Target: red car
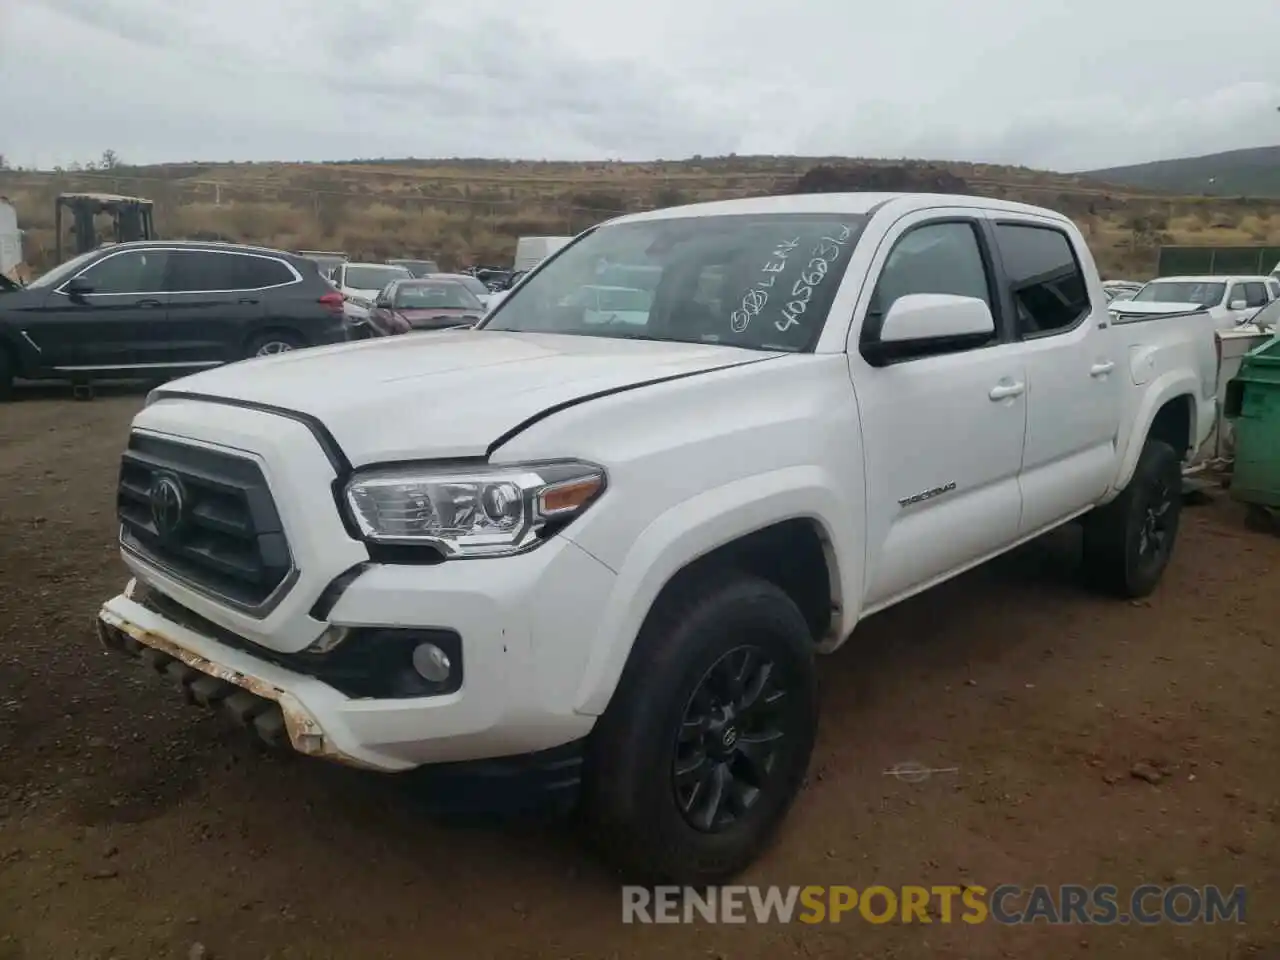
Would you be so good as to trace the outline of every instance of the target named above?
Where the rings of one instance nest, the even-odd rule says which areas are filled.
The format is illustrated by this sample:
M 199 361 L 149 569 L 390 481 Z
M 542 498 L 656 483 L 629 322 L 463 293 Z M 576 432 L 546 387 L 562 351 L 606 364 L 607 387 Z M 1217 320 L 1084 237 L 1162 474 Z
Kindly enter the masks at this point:
M 480 321 L 485 311 L 484 306 L 467 288 L 452 280 L 432 279 L 403 279 L 391 282 L 378 294 L 368 318 L 369 332 L 375 336 L 388 336 L 423 330 L 432 330 L 472 325 Z

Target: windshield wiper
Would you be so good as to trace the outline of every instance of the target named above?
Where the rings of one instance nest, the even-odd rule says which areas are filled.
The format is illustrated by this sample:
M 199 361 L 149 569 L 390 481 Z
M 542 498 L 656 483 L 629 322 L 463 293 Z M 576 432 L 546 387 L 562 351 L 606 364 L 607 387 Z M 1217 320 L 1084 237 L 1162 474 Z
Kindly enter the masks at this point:
M 690 342 L 668 337 L 661 337 L 638 333 L 626 332 L 618 332 L 620 333 L 598 334 L 588 334 L 604 336 L 615 339 L 640 340 L 654 342 Z

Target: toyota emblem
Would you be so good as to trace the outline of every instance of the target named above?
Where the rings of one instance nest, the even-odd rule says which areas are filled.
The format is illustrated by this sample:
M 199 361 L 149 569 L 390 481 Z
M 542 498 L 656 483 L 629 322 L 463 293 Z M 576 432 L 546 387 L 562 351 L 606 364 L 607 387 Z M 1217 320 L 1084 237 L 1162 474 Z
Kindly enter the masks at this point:
M 159 474 L 154 477 L 148 494 L 151 517 L 157 534 L 163 539 L 170 539 L 180 530 L 184 518 L 186 505 L 183 487 L 177 477 L 169 474 Z

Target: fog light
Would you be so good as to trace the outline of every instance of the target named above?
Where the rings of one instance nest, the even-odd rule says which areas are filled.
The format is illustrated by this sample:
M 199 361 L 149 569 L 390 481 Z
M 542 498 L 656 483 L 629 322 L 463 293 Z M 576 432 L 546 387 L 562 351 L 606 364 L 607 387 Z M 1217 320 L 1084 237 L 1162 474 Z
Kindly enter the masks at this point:
M 431 643 L 423 643 L 414 648 L 412 655 L 412 663 L 416 672 L 425 679 L 434 683 L 443 683 L 449 679 L 452 664 L 446 653 L 439 647 Z

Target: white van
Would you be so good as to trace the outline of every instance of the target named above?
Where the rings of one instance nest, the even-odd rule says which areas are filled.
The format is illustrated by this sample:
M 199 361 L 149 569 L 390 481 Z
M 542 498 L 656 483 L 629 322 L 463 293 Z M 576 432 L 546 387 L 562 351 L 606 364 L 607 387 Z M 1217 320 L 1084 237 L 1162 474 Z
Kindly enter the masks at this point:
M 518 273 L 533 269 L 543 260 L 560 249 L 572 240 L 572 237 L 554 236 L 519 237 L 516 251 L 514 265 L 514 271 Z

